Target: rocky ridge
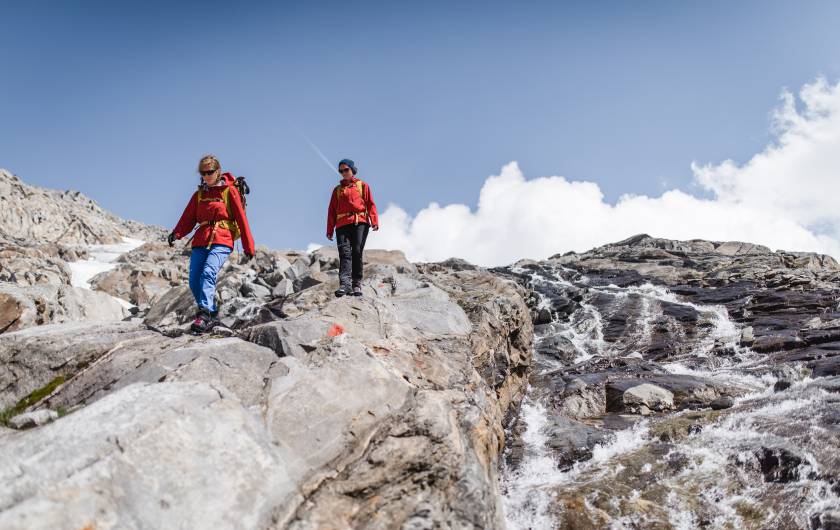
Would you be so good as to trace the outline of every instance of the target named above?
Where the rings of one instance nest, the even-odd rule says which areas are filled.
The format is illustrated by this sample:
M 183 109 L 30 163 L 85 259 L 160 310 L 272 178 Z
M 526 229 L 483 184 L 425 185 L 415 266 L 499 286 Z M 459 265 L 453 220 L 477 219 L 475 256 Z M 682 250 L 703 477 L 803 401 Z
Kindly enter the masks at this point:
M 56 318 L 57 299 L 36 306 L 50 311 L 49 317 L 20 319 L 0 335 L 0 449 L 6 457 L 0 464 L 0 528 L 166 528 L 174 522 L 189 528 L 396 528 L 500 528 L 504 526 L 498 475 L 505 426 L 525 393 L 533 329 L 522 286 L 485 270 L 445 264 L 414 266 L 398 252 L 368 251 L 363 298 L 335 299 L 337 255 L 331 247 L 310 254 L 259 249 L 255 260 L 244 264 L 235 256 L 222 271 L 218 288 L 225 327 L 206 337 L 186 334 L 194 303 L 185 285 L 187 255 L 153 240 L 122 257 L 115 268 L 92 279 L 93 291 L 69 286 L 65 258 L 84 256 L 84 249 L 41 241 L 42 248 L 4 247 L 20 256 L 19 270 L 37 270 L 39 258 L 56 260 L 41 279 L 2 282 L 0 290 L 14 294 L 45 288 L 125 298 L 135 304 L 132 314 L 108 319 Z M 92 312 L 98 300 L 83 305 Z
M 121 319 L 129 315 L 125 306 L 104 293 L 73 286 L 69 263 L 87 259 L 90 245 L 121 243 L 125 238 L 160 240 L 165 233 L 164 229 L 123 220 L 98 206 L 94 201 L 75 191 L 57 191 L 28 185 L 10 172 L 0 169 L 0 333 L 48 323 Z
M 126 237 L 144 240 L 155 240 L 165 235 L 163 229 L 125 220 L 103 209 L 94 201 L 77 191 L 59 191 L 28 185 L 15 175 L 4 169 L 0 169 L 0 234 L 4 234 L 6 241 L 13 235 L 18 246 L 28 241 L 43 244 L 55 243 L 65 245 L 120 243 Z

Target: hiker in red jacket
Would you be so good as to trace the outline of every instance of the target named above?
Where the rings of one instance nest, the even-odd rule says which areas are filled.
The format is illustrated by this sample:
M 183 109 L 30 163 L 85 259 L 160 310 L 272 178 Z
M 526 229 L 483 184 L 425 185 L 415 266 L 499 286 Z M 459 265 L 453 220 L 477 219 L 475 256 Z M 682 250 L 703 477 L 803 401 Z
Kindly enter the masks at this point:
M 192 248 L 190 263 L 189 285 L 198 306 L 196 317 L 191 327 L 194 332 L 201 333 L 207 332 L 219 324 L 215 298 L 216 280 L 218 273 L 233 250 L 234 241 L 241 236 L 243 249 L 248 260 L 254 256 L 254 242 L 249 228 L 242 201 L 233 176 L 229 173 L 221 173 L 220 164 L 216 156 L 208 155 L 200 160 L 198 167 L 202 182 L 188 203 L 176 227 L 168 236 L 169 245 L 173 247 L 175 239 L 180 239 L 190 233 L 197 223 L 198 228 L 192 239 Z
M 339 162 L 338 171 L 342 178 L 339 184 L 333 191 L 329 205 L 327 219 L 327 238 L 333 241 L 333 233 L 335 229 L 339 258 L 339 289 L 335 291 L 335 296 L 340 297 L 346 294 L 362 296 L 361 283 L 363 276 L 363 252 L 368 232 L 371 227 L 375 231 L 379 229 L 377 210 L 368 184 L 355 177 L 357 170 L 354 162 L 349 159 L 344 159 Z

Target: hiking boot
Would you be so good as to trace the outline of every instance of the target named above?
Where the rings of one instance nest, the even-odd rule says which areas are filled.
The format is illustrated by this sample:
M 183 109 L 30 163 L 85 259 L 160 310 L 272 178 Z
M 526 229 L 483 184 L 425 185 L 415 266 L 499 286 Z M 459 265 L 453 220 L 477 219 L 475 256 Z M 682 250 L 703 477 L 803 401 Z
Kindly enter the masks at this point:
M 210 332 L 217 322 L 208 310 L 202 308 L 197 312 L 196 317 L 191 326 L 191 331 L 198 334 Z
M 353 296 L 360 297 L 362 296 L 362 291 L 361 286 L 357 286 L 359 285 L 353 287 Z
M 339 287 L 335 292 L 335 297 L 340 297 L 351 294 L 353 293 L 350 283 L 344 283 L 342 282 Z

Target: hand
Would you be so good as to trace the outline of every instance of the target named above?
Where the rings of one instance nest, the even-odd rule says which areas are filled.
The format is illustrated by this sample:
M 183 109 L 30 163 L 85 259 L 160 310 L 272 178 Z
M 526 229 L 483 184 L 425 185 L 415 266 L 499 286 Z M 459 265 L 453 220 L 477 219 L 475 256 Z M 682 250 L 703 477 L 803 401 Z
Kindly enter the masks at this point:
M 245 260 L 245 262 L 251 261 L 254 257 L 254 255 L 252 254 L 246 253 L 244 254 Z
M 174 246 L 174 243 L 176 239 L 176 236 L 174 232 L 170 232 L 170 233 L 167 237 L 167 241 L 169 246 L 172 247 Z
M 375 226 L 373 226 L 372 229 L 373 231 L 377 231 L 379 230 L 379 226 L 377 225 Z
M 330 235 L 327 235 L 327 239 L 331 241 L 333 241 L 334 237 L 331 233 Z

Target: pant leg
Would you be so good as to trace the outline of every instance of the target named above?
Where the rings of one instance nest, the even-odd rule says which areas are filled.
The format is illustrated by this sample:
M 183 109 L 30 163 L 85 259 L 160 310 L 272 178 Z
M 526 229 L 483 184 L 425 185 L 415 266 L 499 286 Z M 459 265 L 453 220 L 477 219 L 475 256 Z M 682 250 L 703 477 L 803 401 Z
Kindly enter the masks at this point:
M 223 245 L 213 245 L 209 251 L 203 268 L 200 277 L 201 284 L 200 289 L 201 296 L 199 302 L 199 306 L 205 308 L 212 313 L 216 311 L 215 296 L 217 275 L 233 249 Z
M 359 224 L 354 226 L 352 246 L 352 275 L 353 285 L 359 285 L 363 277 L 363 253 L 369 228 L 368 224 Z
M 205 248 L 201 247 L 194 247 L 191 252 L 189 268 L 189 286 L 197 305 L 201 306 L 201 275 L 205 265 L 209 251 Z
M 336 241 L 338 249 L 339 259 L 339 279 L 340 287 L 346 291 L 351 289 L 352 261 L 352 242 L 354 229 L 354 225 L 346 225 L 336 229 Z

